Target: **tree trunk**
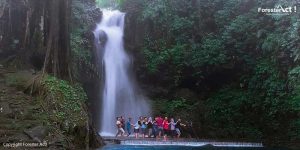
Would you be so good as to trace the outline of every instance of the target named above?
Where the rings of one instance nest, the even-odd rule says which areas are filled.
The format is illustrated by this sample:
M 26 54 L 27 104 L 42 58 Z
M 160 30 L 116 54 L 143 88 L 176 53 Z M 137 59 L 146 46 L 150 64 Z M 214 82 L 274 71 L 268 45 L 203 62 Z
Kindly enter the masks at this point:
M 63 79 L 70 79 L 71 75 L 70 74 L 70 30 L 71 0 L 0 0 L 0 59 L 6 59 L 12 56 L 17 59 L 21 57 L 21 64 L 26 64 L 38 70 L 43 69 L 44 74 L 46 72 Z M 19 66 L 23 68 L 25 66 Z
M 66 79 L 71 77 L 70 72 L 70 39 L 69 32 L 70 12 L 71 8 L 70 7 L 71 0 L 52 0 L 47 2 L 49 7 L 47 13 L 48 17 L 49 27 L 48 31 L 49 35 L 47 38 L 46 50 L 46 54 L 43 68 L 43 72 L 53 73 L 55 77 L 56 76 L 61 78 Z

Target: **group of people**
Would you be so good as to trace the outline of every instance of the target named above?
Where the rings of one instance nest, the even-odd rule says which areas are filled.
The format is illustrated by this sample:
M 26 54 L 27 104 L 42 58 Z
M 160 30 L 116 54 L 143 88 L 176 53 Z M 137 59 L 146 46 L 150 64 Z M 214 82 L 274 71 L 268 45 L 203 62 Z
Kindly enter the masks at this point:
M 125 130 L 126 128 L 127 136 L 130 136 L 132 132 L 132 128 L 133 129 L 135 136 L 135 138 L 139 138 L 141 134 L 143 138 L 147 137 L 151 138 L 149 137 L 159 138 L 163 136 L 166 141 L 168 136 L 173 137 L 171 138 L 175 137 L 179 138 L 181 136 L 182 128 L 186 126 L 186 124 L 183 124 L 180 118 L 178 118 L 175 122 L 175 119 L 173 118 L 168 119 L 168 117 L 161 118 L 163 117 L 159 116 L 158 116 L 153 119 L 151 118 L 153 117 L 139 117 L 139 119 L 134 123 L 132 123 L 132 118 L 129 117 L 127 121 L 125 121 L 125 119 L 122 115 L 121 117 L 117 117 L 116 125 L 118 130 L 116 136 L 116 137 L 119 135 L 124 136 L 125 134 Z

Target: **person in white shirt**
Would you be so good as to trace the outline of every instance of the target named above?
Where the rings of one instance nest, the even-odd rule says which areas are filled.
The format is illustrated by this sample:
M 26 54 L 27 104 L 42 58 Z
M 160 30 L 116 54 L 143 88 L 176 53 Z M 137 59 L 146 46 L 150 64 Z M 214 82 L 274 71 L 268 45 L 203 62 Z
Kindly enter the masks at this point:
M 117 132 L 116 137 L 120 134 L 123 138 L 123 135 L 125 132 L 123 128 L 122 127 L 121 119 L 118 117 L 117 118 L 116 124 L 117 128 Z

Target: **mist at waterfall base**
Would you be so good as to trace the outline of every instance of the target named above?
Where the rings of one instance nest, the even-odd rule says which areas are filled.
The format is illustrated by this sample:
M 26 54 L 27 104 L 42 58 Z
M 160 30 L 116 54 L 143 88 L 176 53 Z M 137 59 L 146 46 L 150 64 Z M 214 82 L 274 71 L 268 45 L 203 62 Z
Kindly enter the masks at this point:
M 94 32 L 96 42 L 95 42 L 98 52 L 104 54 L 98 56 L 99 66 L 101 66 L 103 73 L 102 77 L 104 77 L 103 84 L 103 91 L 100 91 L 102 99 L 101 109 L 99 105 L 99 109 L 101 110 L 100 127 L 100 135 L 105 136 L 111 136 L 115 135 L 117 130 L 115 125 L 117 116 L 123 116 L 127 119 L 128 117 L 132 117 L 134 122 L 140 116 L 150 116 L 150 110 L 145 98 L 135 84 L 134 79 L 129 76 L 131 67 L 132 61 L 124 49 L 123 41 L 125 13 L 123 13 L 117 10 L 103 10 L 102 20 L 97 26 L 96 30 Z M 106 39 L 104 43 L 101 42 L 101 36 L 105 36 Z

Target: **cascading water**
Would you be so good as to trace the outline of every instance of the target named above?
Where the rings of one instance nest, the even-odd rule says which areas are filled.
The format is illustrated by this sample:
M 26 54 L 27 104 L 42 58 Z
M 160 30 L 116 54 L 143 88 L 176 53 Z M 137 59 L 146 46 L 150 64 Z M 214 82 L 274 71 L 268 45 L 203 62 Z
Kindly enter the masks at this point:
M 132 79 L 129 77 L 129 73 L 130 65 L 131 61 L 124 49 L 123 43 L 124 23 L 125 14 L 117 10 L 103 10 L 102 21 L 98 24 L 96 30 L 94 31 L 95 39 L 98 41 L 102 41 L 98 39 L 100 39 L 104 32 L 106 36 L 106 43 L 96 42 L 97 51 L 104 51 L 102 58 L 99 58 L 101 64 L 104 68 L 104 83 L 102 94 L 101 122 L 100 133 L 103 136 L 113 136 L 116 132 L 116 126 L 115 124 L 117 116 L 123 116 L 127 118 L 132 117 L 134 122 L 140 116 L 146 116 L 150 115 L 149 107 L 144 97 L 140 93 L 133 83 Z M 104 48 L 101 48 L 101 43 Z

